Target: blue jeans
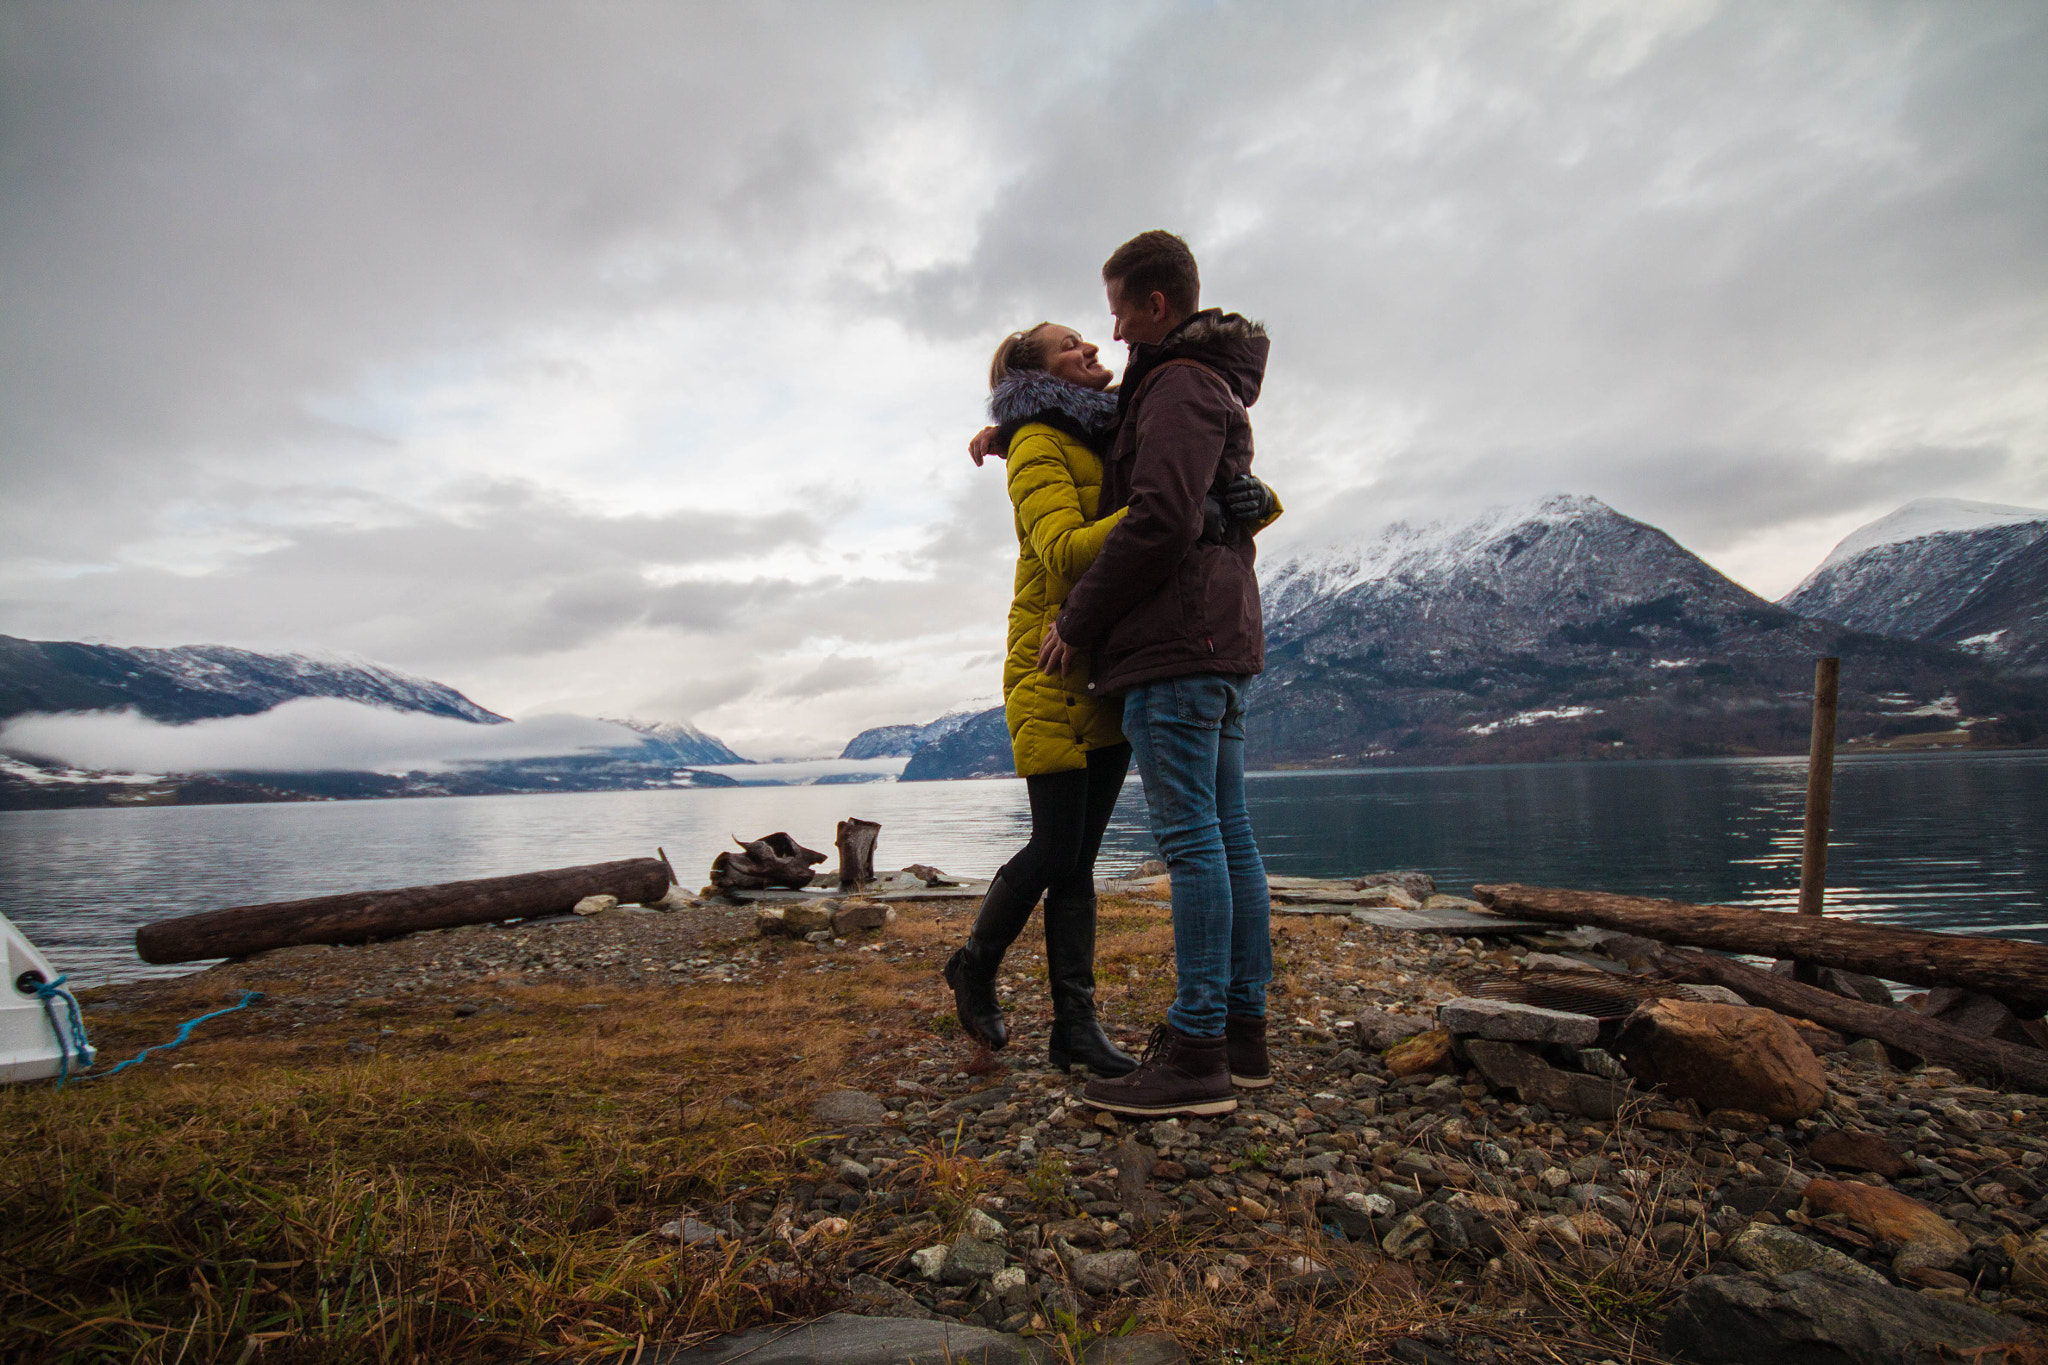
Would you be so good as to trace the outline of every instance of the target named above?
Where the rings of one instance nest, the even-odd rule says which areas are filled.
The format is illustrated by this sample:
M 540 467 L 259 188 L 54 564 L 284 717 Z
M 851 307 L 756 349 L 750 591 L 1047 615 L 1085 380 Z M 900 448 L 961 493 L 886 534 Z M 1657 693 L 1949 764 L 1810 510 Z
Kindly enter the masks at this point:
M 1208 1038 L 1224 1033 L 1226 1014 L 1263 1017 L 1272 968 L 1269 889 L 1245 803 L 1243 760 L 1245 679 L 1199 674 L 1140 685 L 1126 692 L 1122 727 L 1133 748 L 1144 789 L 1153 837 L 1169 867 L 1178 986 L 1167 1020 L 1184 1033 Z

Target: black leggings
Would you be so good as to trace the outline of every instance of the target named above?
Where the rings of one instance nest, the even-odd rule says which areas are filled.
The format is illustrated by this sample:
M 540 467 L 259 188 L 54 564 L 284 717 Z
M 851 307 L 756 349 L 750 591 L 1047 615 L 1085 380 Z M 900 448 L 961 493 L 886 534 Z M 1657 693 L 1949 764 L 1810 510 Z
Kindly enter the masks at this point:
M 1032 821 L 1031 839 L 997 874 L 1017 894 L 1034 903 L 1042 892 L 1071 895 L 1093 895 L 1093 870 L 1099 847 L 1129 767 L 1132 751 L 1128 742 L 1088 751 L 1086 768 L 1026 778 Z

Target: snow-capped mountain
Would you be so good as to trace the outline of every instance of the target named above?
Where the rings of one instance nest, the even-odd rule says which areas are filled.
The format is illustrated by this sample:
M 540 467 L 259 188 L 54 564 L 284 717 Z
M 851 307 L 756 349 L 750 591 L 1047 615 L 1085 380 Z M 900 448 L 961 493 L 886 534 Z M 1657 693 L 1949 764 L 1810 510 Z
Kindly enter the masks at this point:
M 1908 639 L 1963 638 L 1943 629 L 1948 618 L 1966 614 L 1978 625 L 1969 632 L 1978 635 L 2030 625 L 2024 616 L 2001 615 L 1995 603 L 2009 596 L 2007 589 L 1993 589 L 1989 598 L 1972 609 L 1974 595 L 1989 587 L 2003 565 L 2048 536 L 2048 511 L 1946 498 L 1917 499 L 1851 533 L 1781 604 L 1792 611 L 1875 633 Z M 2037 606 L 2031 624 L 2040 624 Z
M 0 720 L 24 713 L 107 710 L 132 707 L 151 720 L 172 723 L 260 713 L 299 697 L 326 697 L 489 724 L 507 719 L 475 704 L 452 687 L 363 661 L 317 658 L 300 654 L 264 654 L 222 646 L 189 646 L 166 649 L 35 641 L 0 635 Z
M 976 710 L 961 710 L 949 713 L 930 723 L 881 726 L 864 730 L 849 741 L 840 755 L 841 759 L 875 759 L 887 757 L 909 757 L 926 744 L 941 740 L 959 730 L 980 713 Z
M 1661 531 L 1588 497 L 1556 495 L 1461 522 L 1395 526 L 1360 541 L 1299 551 L 1261 566 L 1268 671 L 1253 685 L 1247 759 L 1262 766 L 1798 751 L 1804 740 L 1814 657 L 1844 656 L 1843 735 L 1885 737 L 1913 707 L 1958 695 L 1963 716 L 2048 714 L 2048 697 L 2010 694 L 1992 682 L 1989 669 L 1931 646 L 1905 648 L 1794 613 L 1742 589 Z
M 670 762 L 689 765 L 720 764 L 735 764 L 748 762 L 715 737 L 686 722 L 647 722 L 635 719 L 601 718 L 630 729 L 646 737 L 643 749 L 656 751 Z

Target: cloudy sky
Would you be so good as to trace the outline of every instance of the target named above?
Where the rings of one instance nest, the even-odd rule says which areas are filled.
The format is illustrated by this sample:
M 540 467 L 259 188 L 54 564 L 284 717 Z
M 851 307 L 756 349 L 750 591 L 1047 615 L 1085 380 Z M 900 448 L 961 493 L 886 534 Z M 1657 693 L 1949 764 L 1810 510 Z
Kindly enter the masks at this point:
M 0 17 L 0 633 L 138 644 L 212 643 L 349 652 L 450 682 L 495 711 L 692 719 L 754 757 L 831 752 L 865 725 L 922 719 L 995 693 L 1012 546 L 999 474 L 966 462 L 995 340 L 1047 316 L 1108 342 L 1098 265 L 1125 236 L 1158 225 L 1184 232 L 1203 261 L 1206 300 L 1265 319 L 1276 344 L 1259 420 L 1260 468 L 1295 508 L 1272 549 L 1556 490 L 1590 494 L 1657 524 L 1766 597 L 1787 591 L 1848 529 L 1918 495 L 2048 505 L 2048 10 L 2035 3 L 1061 4 L 2 4 Z

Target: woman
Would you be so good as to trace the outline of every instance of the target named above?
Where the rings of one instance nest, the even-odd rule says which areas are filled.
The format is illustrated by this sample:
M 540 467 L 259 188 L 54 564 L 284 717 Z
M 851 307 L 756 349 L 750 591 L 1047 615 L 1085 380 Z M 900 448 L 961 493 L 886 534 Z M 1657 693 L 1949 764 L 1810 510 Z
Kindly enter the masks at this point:
M 1090 564 L 1122 512 L 1096 521 L 1103 461 L 1117 410 L 1111 372 L 1099 363 L 1096 349 L 1071 328 L 1044 323 L 1004 339 L 992 359 L 990 408 L 999 454 L 1007 440 L 1007 478 L 1019 548 L 1003 682 L 1006 716 L 1017 772 L 1025 779 L 1032 820 L 1030 841 L 994 876 L 967 942 L 944 967 L 960 1021 L 967 1034 L 993 1050 L 1008 1042 L 994 981 L 1004 955 L 1043 893 L 1047 970 L 1054 1011 L 1048 1056 L 1057 1069 L 1081 1063 L 1098 1076 L 1123 1076 L 1138 1064 L 1103 1034 L 1094 1007 L 1095 859 L 1132 755 L 1120 731 L 1121 702 L 1087 694 L 1085 657 L 1058 678 L 1037 671 L 1036 659 L 1042 633 L 1056 619 L 1068 590 Z

